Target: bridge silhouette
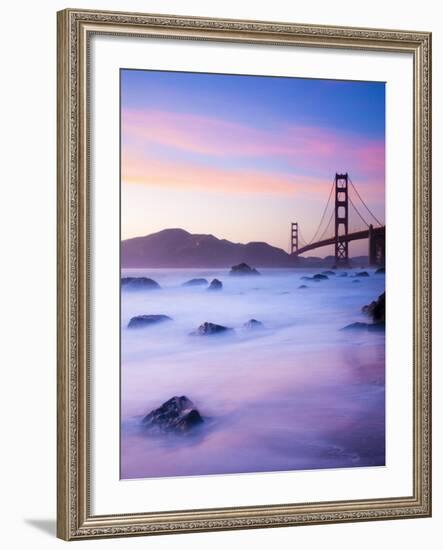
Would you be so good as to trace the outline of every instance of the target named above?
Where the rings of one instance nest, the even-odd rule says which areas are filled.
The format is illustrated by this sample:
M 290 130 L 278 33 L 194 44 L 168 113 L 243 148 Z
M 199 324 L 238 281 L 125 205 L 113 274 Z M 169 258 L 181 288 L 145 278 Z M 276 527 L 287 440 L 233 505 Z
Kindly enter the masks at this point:
M 368 255 L 370 265 L 385 265 L 385 225 L 377 219 L 365 202 L 352 181 L 348 173 L 342 174 L 336 173 L 333 180 L 327 202 L 316 230 L 309 242 L 304 239 L 298 222 L 291 222 L 290 245 L 290 254 L 296 257 L 306 252 L 326 246 L 333 245 L 336 267 L 349 265 L 349 242 L 368 238 Z M 358 216 L 354 218 L 350 216 L 351 211 Z M 327 214 L 331 205 L 331 212 L 328 219 Z M 334 201 L 330 200 L 334 194 Z M 363 206 L 365 213 L 361 212 Z

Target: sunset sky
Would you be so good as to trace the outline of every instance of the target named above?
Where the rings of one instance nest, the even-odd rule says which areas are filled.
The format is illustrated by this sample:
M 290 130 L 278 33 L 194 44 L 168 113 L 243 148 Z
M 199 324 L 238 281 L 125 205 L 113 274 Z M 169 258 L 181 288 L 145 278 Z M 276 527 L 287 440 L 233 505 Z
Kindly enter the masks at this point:
M 310 240 L 320 220 L 335 172 L 348 172 L 363 198 L 378 218 L 384 221 L 385 157 L 385 85 L 381 83 L 129 70 L 121 70 L 122 239 L 145 235 L 167 228 L 178 227 L 193 233 L 207 233 L 236 242 L 264 241 L 288 251 L 290 221 L 298 221 L 305 240 Z M 351 254 L 366 254 L 367 242 L 352 243 Z M 323 256 L 331 252 L 325 247 L 308 254 Z M 350 226 L 360 227 L 359 219 L 354 214 Z

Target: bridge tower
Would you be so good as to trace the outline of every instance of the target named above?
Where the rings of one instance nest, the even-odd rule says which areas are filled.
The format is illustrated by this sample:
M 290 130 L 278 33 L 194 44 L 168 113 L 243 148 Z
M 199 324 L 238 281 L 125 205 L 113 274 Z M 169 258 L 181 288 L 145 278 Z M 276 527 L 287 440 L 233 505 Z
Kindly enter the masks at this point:
M 371 224 L 368 231 L 368 239 L 369 251 L 368 249 L 369 264 L 372 266 L 385 266 L 385 227 L 374 229 L 373 225 Z
M 295 222 L 291 223 L 291 254 L 297 254 L 298 252 L 299 235 L 298 230 L 298 222 Z
M 345 266 L 349 264 L 348 243 L 347 239 L 349 220 L 348 197 L 348 173 L 342 174 L 335 173 L 335 257 L 336 267 Z

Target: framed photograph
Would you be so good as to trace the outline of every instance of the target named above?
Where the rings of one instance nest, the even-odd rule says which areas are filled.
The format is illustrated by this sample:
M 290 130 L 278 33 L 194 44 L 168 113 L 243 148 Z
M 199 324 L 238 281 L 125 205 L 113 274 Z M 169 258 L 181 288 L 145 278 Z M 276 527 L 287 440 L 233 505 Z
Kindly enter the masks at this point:
M 425 517 L 431 515 L 431 356 L 430 352 L 431 132 L 431 35 L 425 32 L 318 26 L 68 9 L 58 13 L 58 537 L 74 539 Z

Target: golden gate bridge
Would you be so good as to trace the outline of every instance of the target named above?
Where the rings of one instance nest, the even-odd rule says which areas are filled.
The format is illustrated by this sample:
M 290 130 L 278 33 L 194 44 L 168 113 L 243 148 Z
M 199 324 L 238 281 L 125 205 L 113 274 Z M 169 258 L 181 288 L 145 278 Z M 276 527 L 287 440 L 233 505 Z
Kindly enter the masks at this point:
M 296 257 L 306 252 L 326 246 L 334 245 L 334 250 L 336 267 L 349 265 L 349 242 L 368 238 L 368 255 L 370 265 L 385 265 L 385 225 L 377 218 L 366 204 L 351 179 L 348 173 L 341 174 L 336 173 L 333 179 L 327 202 L 316 230 L 309 242 L 304 239 L 298 222 L 291 222 L 290 245 L 290 254 Z M 356 215 L 351 217 L 351 212 Z

